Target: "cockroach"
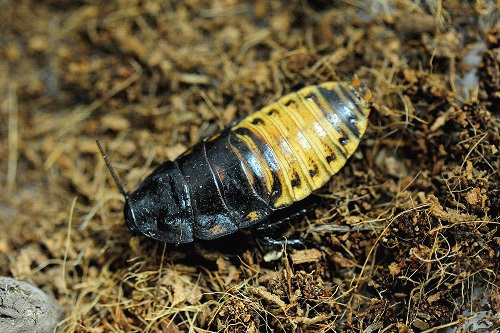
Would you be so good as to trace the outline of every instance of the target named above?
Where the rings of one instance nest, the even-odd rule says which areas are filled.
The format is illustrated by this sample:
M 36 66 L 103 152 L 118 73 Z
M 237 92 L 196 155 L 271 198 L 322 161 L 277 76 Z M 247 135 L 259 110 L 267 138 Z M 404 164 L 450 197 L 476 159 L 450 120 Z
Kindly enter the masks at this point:
M 233 233 L 237 230 L 268 221 L 272 214 L 305 198 L 328 182 L 331 177 L 340 170 L 356 149 L 366 129 L 370 111 L 371 91 L 356 79 L 351 82 L 328 82 L 303 88 L 295 93 L 291 93 L 212 136 L 204 139 L 187 150 L 176 159 L 159 165 L 130 195 L 125 192 L 103 150 L 98 141 L 99 149 L 120 191 L 125 198 L 124 214 L 128 229 L 159 241 L 170 243 L 186 243 L 198 239 L 209 240 Z

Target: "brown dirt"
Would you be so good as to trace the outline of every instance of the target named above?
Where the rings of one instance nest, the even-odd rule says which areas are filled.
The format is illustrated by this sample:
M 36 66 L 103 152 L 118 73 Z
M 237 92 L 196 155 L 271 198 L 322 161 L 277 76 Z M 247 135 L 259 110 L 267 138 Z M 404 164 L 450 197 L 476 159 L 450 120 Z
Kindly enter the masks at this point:
M 0 229 L 0 274 L 26 280 L 52 292 L 66 311 L 60 326 L 63 332 L 139 331 L 144 332 L 378 332 L 429 332 L 468 321 L 462 311 L 498 310 L 500 259 L 500 43 L 499 4 L 494 1 L 448 1 L 424 2 L 407 0 L 353 1 L 284 1 L 190 0 L 185 2 L 152 0 L 114 1 L 0 1 L 0 173 Z M 332 201 L 310 216 L 290 225 L 286 235 L 301 235 L 311 243 L 309 253 L 287 249 L 279 260 L 267 264 L 248 233 L 235 236 L 241 241 L 235 250 L 234 239 L 177 248 L 130 236 L 122 217 L 123 201 L 110 177 L 94 142 L 100 138 L 126 188 L 132 190 L 155 165 L 173 158 L 201 138 L 254 111 L 290 91 L 329 80 L 350 80 L 355 74 L 373 90 L 374 105 L 368 130 L 353 158 L 321 192 Z M 476 288 L 483 288 L 489 303 L 470 302 Z

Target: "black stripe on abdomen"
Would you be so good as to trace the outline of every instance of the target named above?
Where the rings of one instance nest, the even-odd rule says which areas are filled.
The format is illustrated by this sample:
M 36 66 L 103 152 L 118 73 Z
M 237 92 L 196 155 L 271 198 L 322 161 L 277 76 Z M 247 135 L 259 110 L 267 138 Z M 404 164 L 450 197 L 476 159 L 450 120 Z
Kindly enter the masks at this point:
M 269 196 L 269 203 L 273 208 L 275 202 L 281 195 L 283 190 L 282 185 L 277 174 L 280 169 L 280 166 L 274 153 L 272 147 L 271 147 L 248 128 L 241 127 L 234 130 L 236 134 L 249 137 L 253 142 L 259 150 L 262 156 L 265 163 L 272 175 L 272 180 L 271 193 L 263 194 L 264 195 Z M 263 190 L 267 192 L 267 188 L 264 185 Z
M 343 122 L 355 137 L 359 138 L 360 134 L 358 129 L 356 125 L 359 120 L 355 113 L 352 111 L 342 98 L 338 95 L 336 91 L 332 90 L 319 86 L 318 89 L 322 96 L 327 101 L 330 106 L 331 110 L 337 114 Z
M 334 118 L 334 109 L 326 110 L 324 106 L 323 106 L 315 93 L 311 93 L 304 97 L 307 99 L 311 99 L 321 111 L 323 115 L 328 121 L 330 124 L 341 136 L 338 140 L 341 145 L 344 146 L 350 141 L 349 137 L 345 131 L 341 128 L 339 123 Z

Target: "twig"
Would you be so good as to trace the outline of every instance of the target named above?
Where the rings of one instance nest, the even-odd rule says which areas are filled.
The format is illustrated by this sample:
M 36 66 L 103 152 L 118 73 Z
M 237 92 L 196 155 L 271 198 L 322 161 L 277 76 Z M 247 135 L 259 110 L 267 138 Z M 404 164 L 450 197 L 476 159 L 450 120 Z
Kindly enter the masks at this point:
M 439 330 L 447 327 L 456 325 L 472 319 L 476 317 L 477 315 L 478 314 L 474 314 L 465 318 L 462 318 L 446 324 L 444 324 L 422 331 L 422 333 L 428 333 L 435 332 Z

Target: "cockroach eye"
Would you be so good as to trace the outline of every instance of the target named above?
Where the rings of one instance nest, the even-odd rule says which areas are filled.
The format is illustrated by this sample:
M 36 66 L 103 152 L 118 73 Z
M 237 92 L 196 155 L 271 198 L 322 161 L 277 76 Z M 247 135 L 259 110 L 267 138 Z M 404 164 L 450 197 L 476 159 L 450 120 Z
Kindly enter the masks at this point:
M 127 201 L 124 206 L 124 215 L 128 228 L 132 230 L 137 232 L 139 231 L 136 226 L 136 221 L 134 213 L 128 201 Z

